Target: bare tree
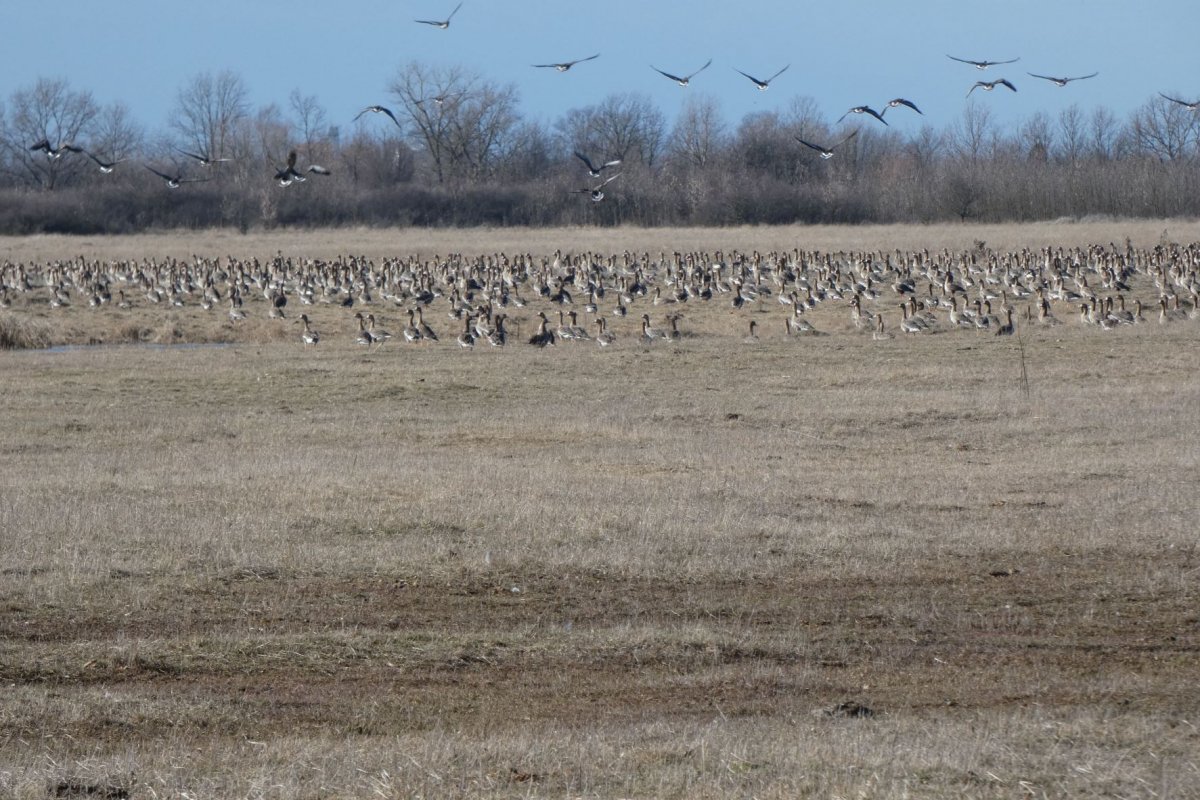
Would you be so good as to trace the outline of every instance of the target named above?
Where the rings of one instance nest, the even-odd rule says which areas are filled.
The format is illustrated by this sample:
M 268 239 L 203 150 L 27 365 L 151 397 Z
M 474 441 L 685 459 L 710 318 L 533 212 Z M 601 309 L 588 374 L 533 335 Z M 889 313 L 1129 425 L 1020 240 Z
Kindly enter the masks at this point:
M 1114 114 L 1108 109 L 1104 107 L 1098 107 L 1093 110 L 1089 123 L 1089 129 L 1087 149 L 1089 157 L 1095 161 L 1107 161 L 1116 157 L 1120 134 L 1120 126 Z
M 685 103 L 673 128 L 669 145 L 671 154 L 692 167 L 705 168 L 713 159 L 724 147 L 726 136 L 726 127 L 717 102 L 708 96 L 691 96 Z
M 106 161 L 128 160 L 142 149 L 145 138 L 145 132 L 141 125 L 133 118 L 129 109 L 124 103 L 116 103 L 104 107 L 96 118 L 87 146 L 89 151 Z
M 1054 134 L 1049 116 L 1044 112 L 1038 111 L 1029 118 L 1021 127 L 1018 133 L 1018 139 L 1022 150 L 1028 160 L 1043 164 L 1048 163 L 1051 152 L 1054 148 Z
M 493 84 L 460 66 L 432 69 L 414 61 L 401 70 L 390 86 L 391 93 L 399 100 L 418 139 L 423 143 L 438 184 L 453 178 L 478 179 L 493 174 L 508 149 L 514 146 L 514 135 L 520 120 L 517 110 L 518 97 L 514 87 Z
M 294 89 L 289 95 L 288 101 L 295 129 L 311 157 L 328 160 L 327 136 L 328 130 L 327 113 L 315 95 L 303 95 L 299 89 Z
M 1059 140 L 1057 151 L 1059 158 L 1069 164 L 1074 165 L 1084 156 L 1086 144 L 1086 129 L 1084 117 L 1077 104 L 1073 104 L 1061 110 L 1058 116 Z
M 39 78 L 32 88 L 17 90 L 10 98 L 10 110 L 0 129 L 0 145 L 3 149 L 4 171 L 20 184 L 47 189 L 53 189 L 76 178 L 86 168 L 85 159 L 70 151 L 62 149 L 64 145 L 78 146 L 91 132 L 100 109 L 90 92 L 72 90 L 65 79 Z M 30 149 L 44 141 L 46 149 Z
M 1156 97 L 1134 112 L 1130 125 L 1130 130 L 1135 146 L 1143 152 L 1163 160 L 1175 160 L 1183 158 L 1195 150 L 1200 124 L 1197 114 L 1163 98 Z
M 620 159 L 628 163 L 638 161 L 647 166 L 655 166 L 666 141 L 666 128 L 664 116 L 645 95 L 635 93 L 611 94 L 596 105 L 569 111 L 558 124 L 558 128 L 572 149 L 583 151 L 605 160 Z
M 750 114 L 743 118 L 734 139 L 733 148 L 744 167 L 752 172 L 787 180 L 795 179 L 800 161 L 796 156 L 796 142 L 775 112 L 766 111 Z
M 973 101 L 967 103 L 960 120 L 954 124 L 949 132 L 948 143 L 952 154 L 960 159 L 975 163 L 984 159 L 994 148 L 997 138 L 992 113 L 986 105 Z
M 181 138 L 185 149 L 208 158 L 222 157 L 232 151 L 230 147 L 237 133 L 237 127 L 249 114 L 248 92 L 241 78 L 234 72 L 227 70 L 215 75 L 203 72 L 189 81 L 178 93 L 175 107 L 170 114 L 169 125 Z

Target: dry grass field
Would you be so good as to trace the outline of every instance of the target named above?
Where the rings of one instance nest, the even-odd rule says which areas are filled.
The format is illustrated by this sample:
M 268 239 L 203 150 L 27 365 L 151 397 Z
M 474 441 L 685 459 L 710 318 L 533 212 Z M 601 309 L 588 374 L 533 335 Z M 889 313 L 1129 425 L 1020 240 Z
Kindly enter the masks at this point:
M 565 228 L 379 229 L 281 230 L 241 234 L 235 231 L 184 231 L 136 236 L 88 237 L 41 235 L 22 237 L 0 236 L 0 260 L 58 259 L 81 255 L 91 258 L 189 257 L 193 254 L 269 258 L 277 253 L 308 258 L 330 258 L 347 253 L 377 255 L 510 252 L 595 251 L 602 252 L 678 250 L 785 250 L 797 246 L 820 250 L 867 249 L 970 248 L 979 240 L 996 249 L 1119 243 L 1128 236 L 1138 247 L 1150 247 L 1164 239 L 1180 242 L 1200 241 L 1200 221 L 1187 219 L 1115 221 L 1103 219 L 1012 224 L 961 224 L 831 226 L 749 226 L 737 228 Z
M 233 342 L 227 345 L 0 351 L 0 796 L 176 798 L 641 797 L 1200 798 L 1200 370 L 1200 320 L 1100 329 L 1071 323 L 1003 338 L 968 330 L 876 341 L 851 327 L 844 302 L 812 312 L 821 337 L 784 337 L 782 309 L 772 300 L 746 312 L 688 306 L 680 342 L 639 343 L 633 307 L 609 349 L 586 342 L 460 350 L 451 343 L 457 325 L 440 313 L 441 344 L 358 347 L 344 308 L 312 311 L 324 341 L 305 349 L 293 320 L 213 321 L 197 308 L 168 311 L 34 308 L 21 311 L 56 341 L 107 340 L 124 325 L 164 331 L 161 342 Z M 0 260 L 210 255 L 446 252 L 803 247 L 1015 247 L 1118 241 L 1200 240 L 1197 222 L 1025 226 L 701 231 L 382 232 L 1 240 Z M 745 341 L 744 320 L 759 320 L 760 339 Z

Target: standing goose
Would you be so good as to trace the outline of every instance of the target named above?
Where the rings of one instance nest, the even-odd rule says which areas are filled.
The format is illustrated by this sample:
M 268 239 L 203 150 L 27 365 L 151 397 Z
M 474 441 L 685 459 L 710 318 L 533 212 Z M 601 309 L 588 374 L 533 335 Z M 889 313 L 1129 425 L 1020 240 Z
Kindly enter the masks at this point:
M 422 337 L 421 331 L 415 323 L 415 315 L 416 313 L 414 309 L 409 309 L 407 313 L 409 321 L 407 326 L 403 329 L 402 334 L 405 340 L 410 343 L 417 343 Z
M 469 315 L 464 317 L 464 330 L 456 338 L 457 343 L 461 348 L 470 349 L 474 347 L 475 337 L 472 332 L 472 320 Z
M 372 341 L 382 343 L 393 338 L 391 333 L 384 329 L 376 329 L 376 320 L 373 314 L 367 314 L 368 331 L 371 335 Z
M 320 339 L 319 333 L 311 328 L 310 321 L 306 314 L 301 314 L 300 321 L 304 327 L 301 337 L 303 343 L 306 348 L 309 345 L 315 345 L 319 343 Z
M 507 341 L 507 333 L 504 328 L 504 322 L 507 315 L 501 314 L 496 317 L 495 322 L 495 329 L 488 334 L 486 338 L 489 344 L 494 347 L 501 347 L 506 345 Z
M 598 325 L 599 330 L 596 336 L 596 341 L 600 347 L 606 347 L 615 341 L 615 335 L 607 331 L 606 322 L 605 318 L 598 318 L 594 324 Z
M 570 328 L 573 338 L 579 340 L 589 340 L 591 337 L 583 327 L 578 325 L 577 320 L 577 312 L 573 310 L 569 312 L 570 322 Z
M 665 332 L 660 329 L 651 327 L 649 316 L 644 314 L 642 317 L 642 341 L 647 344 L 656 341 L 665 340 L 668 338 Z
M 241 299 L 239 295 L 235 294 L 231 294 L 229 299 L 230 305 L 229 315 L 231 322 L 238 322 L 246 319 L 246 315 L 241 306 Z
M 549 345 L 553 345 L 555 337 L 548 327 L 548 320 L 543 312 L 539 312 L 538 316 L 540 318 L 538 330 L 529 340 L 529 344 L 543 348 Z
M 994 334 L 997 336 L 1008 336 L 1013 335 L 1015 331 L 1015 327 L 1012 316 L 1012 308 L 1005 308 L 1006 322 L 998 326 Z
M 359 331 L 356 337 L 355 342 L 362 345 L 369 346 L 377 342 L 371 331 L 367 328 L 365 316 L 360 312 L 356 312 L 355 317 L 359 326 Z
M 418 306 L 416 310 L 417 314 L 417 326 L 422 338 L 434 341 L 439 341 L 437 336 L 433 329 L 423 321 L 423 309 Z

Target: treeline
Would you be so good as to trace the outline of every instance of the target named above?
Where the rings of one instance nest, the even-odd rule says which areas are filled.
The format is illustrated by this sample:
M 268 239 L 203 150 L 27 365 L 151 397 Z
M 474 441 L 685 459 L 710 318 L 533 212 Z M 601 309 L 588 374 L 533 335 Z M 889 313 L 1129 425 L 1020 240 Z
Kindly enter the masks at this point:
M 317 98 L 293 92 L 285 106 L 251 107 L 243 80 L 236 73 L 200 74 L 181 88 L 163 131 L 145 131 L 122 103 L 105 107 L 61 79 L 42 79 L 0 104 L 0 233 L 126 233 L 150 229 L 232 227 L 244 230 L 275 226 L 674 225 L 976 221 L 1018 221 L 1099 215 L 1156 217 L 1200 214 L 1200 115 L 1157 95 L 1122 120 L 1103 107 L 1086 112 L 1074 105 L 1011 125 L 1000 125 L 984 97 L 967 103 L 960 118 L 942 130 L 923 124 L 911 109 L 897 109 L 908 124 L 886 127 L 853 115 L 841 126 L 822 118 L 810 98 L 795 98 L 781 110 L 754 113 L 731 125 L 712 98 L 694 95 L 671 122 L 642 94 L 615 94 L 595 105 L 570 110 L 551 123 L 522 118 L 516 91 L 459 68 L 434 69 L 415 62 L 399 70 L 390 88 L 392 116 L 367 111 L 347 126 L 332 123 Z M 284 169 L 291 150 L 306 180 L 282 187 L 272 176 Z M 599 178 L 590 177 L 577 152 L 597 163 L 620 159 Z M 828 160 L 798 140 L 835 147 Z M 619 171 L 597 203 L 589 191 Z M 328 175 L 302 171 L 314 163 L 326 168 Z M 179 188 L 168 188 L 167 177 L 184 178 Z

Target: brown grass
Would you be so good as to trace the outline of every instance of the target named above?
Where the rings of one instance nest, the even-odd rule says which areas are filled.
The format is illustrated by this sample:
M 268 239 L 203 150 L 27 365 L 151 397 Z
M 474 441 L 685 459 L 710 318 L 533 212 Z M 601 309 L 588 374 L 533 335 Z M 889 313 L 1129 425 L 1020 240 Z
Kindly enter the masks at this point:
M 0 257 L 14 261 L 47 260 L 82 255 L 89 258 L 189 258 L 194 254 L 269 258 L 280 252 L 289 257 L 328 258 L 349 253 L 377 256 L 414 253 L 421 256 L 450 253 L 533 252 L 595 252 L 756 249 L 761 251 L 800 248 L 830 250 L 949 248 L 970 249 L 980 240 L 995 249 L 1121 243 L 1128 236 L 1136 247 L 1151 247 L 1161 241 L 1190 242 L 1200 240 L 1200 221 L 1189 219 L 1153 220 L 1087 219 L 1019 224 L 993 224 L 754 226 L 723 228 L 574 228 L 376 229 L 372 228 L 262 231 L 243 234 L 231 230 L 189 231 L 127 236 L 89 236 L 41 235 L 22 237 L 0 236 Z
M 702 334 L 668 347 L 643 348 L 622 328 L 617 345 L 460 351 L 449 346 L 357 349 L 331 309 L 321 323 L 328 340 L 305 352 L 297 339 L 209 348 L 118 348 L 0 353 L 5 418 L 0 460 L 0 796 L 25 798 L 99 786 L 149 797 L 1193 797 L 1200 778 L 1197 504 L 1195 322 L 1102 332 L 1075 326 L 1023 332 L 1024 373 L 1017 341 L 960 333 L 877 342 L 848 333 L 842 308 L 817 322 L 835 336 L 786 341 L 765 308 L 762 342 L 743 344 L 741 321 L 713 308 L 689 319 Z M 60 323 L 88 330 L 91 309 L 72 307 Z M 182 310 L 171 323 L 187 337 L 200 310 Z M 846 703 L 867 707 L 870 716 L 833 713 Z

